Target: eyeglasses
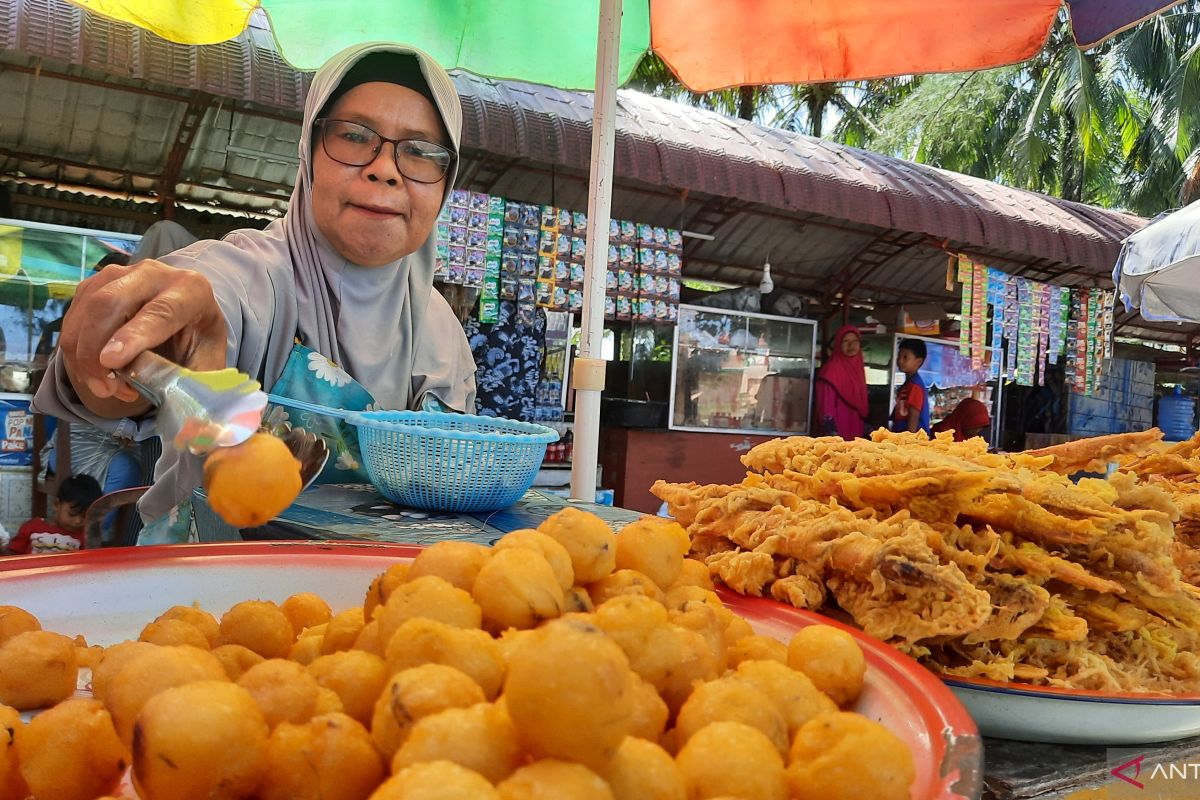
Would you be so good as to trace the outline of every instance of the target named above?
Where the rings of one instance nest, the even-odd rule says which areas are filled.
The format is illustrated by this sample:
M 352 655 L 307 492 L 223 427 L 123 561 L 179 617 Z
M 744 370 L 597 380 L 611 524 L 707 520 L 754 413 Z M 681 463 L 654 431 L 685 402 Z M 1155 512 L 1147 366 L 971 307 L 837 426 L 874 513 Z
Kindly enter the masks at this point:
M 320 130 L 323 149 L 331 159 L 349 166 L 364 166 L 374 161 L 385 143 L 393 143 L 395 164 L 402 176 L 415 182 L 431 184 L 441 181 L 446 175 L 454 161 L 456 155 L 449 149 L 436 143 L 418 139 L 390 139 L 382 136 L 365 125 L 343 120 L 322 118 L 315 121 L 315 127 Z

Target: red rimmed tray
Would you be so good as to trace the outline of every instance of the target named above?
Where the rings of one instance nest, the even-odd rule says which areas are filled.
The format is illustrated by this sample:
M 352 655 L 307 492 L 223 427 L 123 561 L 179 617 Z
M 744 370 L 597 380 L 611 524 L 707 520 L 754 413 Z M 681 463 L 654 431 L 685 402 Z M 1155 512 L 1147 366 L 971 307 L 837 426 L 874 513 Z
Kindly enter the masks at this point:
M 0 558 L 0 603 L 19 605 L 38 616 L 46 628 L 70 635 L 83 633 L 90 643 L 107 644 L 137 636 L 144 625 L 171 605 L 196 603 L 218 615 L 239 600 L 254 599 L 281 601 L 297 591 L 312 591 L 324 597 L 336 611 L 361 602 L 371 579 L 394 561 L 413 558 L 421 549 L 410 545 L 286 542 L 183 545 L 90 551 L 61 555 Z M 865 691 L 854 709 L 888 726 L 911 747 L 918 769 L 912 800 L 956 800 L 980 796 L 983 749 L 973 720 L 944 684 L 914 661 L 886 645 L 838 622 L 771 601 L 721 592 L 724 603 L 751 622 L 757 631 L 787 641 L 797 629 L 813 624 L 831 624 L 849 631 L 862 646 L 868 665 Z

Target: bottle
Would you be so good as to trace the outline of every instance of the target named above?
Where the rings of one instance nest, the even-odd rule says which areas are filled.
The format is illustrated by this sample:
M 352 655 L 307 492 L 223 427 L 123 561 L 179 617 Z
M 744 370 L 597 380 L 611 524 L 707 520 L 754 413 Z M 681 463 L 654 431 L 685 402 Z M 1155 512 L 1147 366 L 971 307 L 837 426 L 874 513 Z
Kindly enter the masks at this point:
M 573 453 L 573 430 L 568 430 L 562 440 L 560 440 L 562 445 L 562 461 L 567 462 L 571 462 Z
M 1190 438 L 1196 432 L 1195 417 L 1196 399 L 1183 393 L 1181 387 L 1176 386 L 1172 394 L 1163 395 L 1158 401 L 1158 427 L 1162 430 L 1167 441 L 1182 441 Z

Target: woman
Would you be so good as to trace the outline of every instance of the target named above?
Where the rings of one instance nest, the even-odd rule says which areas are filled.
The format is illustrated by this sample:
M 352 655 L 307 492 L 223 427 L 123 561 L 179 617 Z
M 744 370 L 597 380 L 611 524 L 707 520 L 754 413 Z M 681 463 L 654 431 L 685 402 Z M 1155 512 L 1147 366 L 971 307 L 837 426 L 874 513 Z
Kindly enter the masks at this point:
M 314 77 L 306 102 L 299 146 L 300 166 L 288 213 L 262 231 L 238 230 L 219 241 L 202 241 L 157 260 L 110 268 L 81 284 L 63 327 L 60 348 L 35 402 L 41 412 L 113 427 L 118 419 L 136 419 L 139 438 L 157 434 L 168 441 L 174 432 L 155 431 L 151 407 L 114 373 L 151 347 L 184 366 L 205 370 L 234 366 L 260 381 L 273 394 L 352 409 L 437 407 L 472 412 L 475 392 L 474 366 L 463 331 L 451 309 L 433 287 L 434 223 L 455 179 L 462 113 L 456 90 L 447 73 L 424 53 L 403 45 L 374 43 L 348 48 L 329 61 Z M 202 461 L 167 448 L 156 472 L 156 481 L 138 507 L 148 521 L 181 509 L 202 476 Z M 338 453 L 342 467 L 357 467 L 348 453 Z
M 932 427 L 933 433 L 945 432 L 949 431 L 953 432 L 955 441 L 960 442 L 976 437 L 988 438 L 990 432 L 991 420 L 987 407 L 984 403 L 973 398 L 965 398 L 957 404 L 951 413 L 946 416 L 943 420 Z
M 815 414 L 820 435 L 838 435 L 848 441 L 863 436 L 869 409 L 868 404 L 864 362 L 861 347 L 861 341 L 857 328 L 847 324 L 837 331 L 828 358 L 817 373 L 815 389 Z

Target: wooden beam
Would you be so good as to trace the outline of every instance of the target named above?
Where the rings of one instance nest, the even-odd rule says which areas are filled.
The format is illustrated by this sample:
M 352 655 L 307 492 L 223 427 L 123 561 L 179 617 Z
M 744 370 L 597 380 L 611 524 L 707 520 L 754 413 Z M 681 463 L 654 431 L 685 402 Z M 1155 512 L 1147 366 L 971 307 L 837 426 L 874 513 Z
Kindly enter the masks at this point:
M 182 167 L 190 150 L 191 145 L 208 108 L 214 104 L 216 98 L 201 92 L 195 92 L 187 104 L 166 160 L 159 184 L 159 193 L 162 199 L 162 207 L 161 212 L 164 219 L 174 219 L 177 184 Z

